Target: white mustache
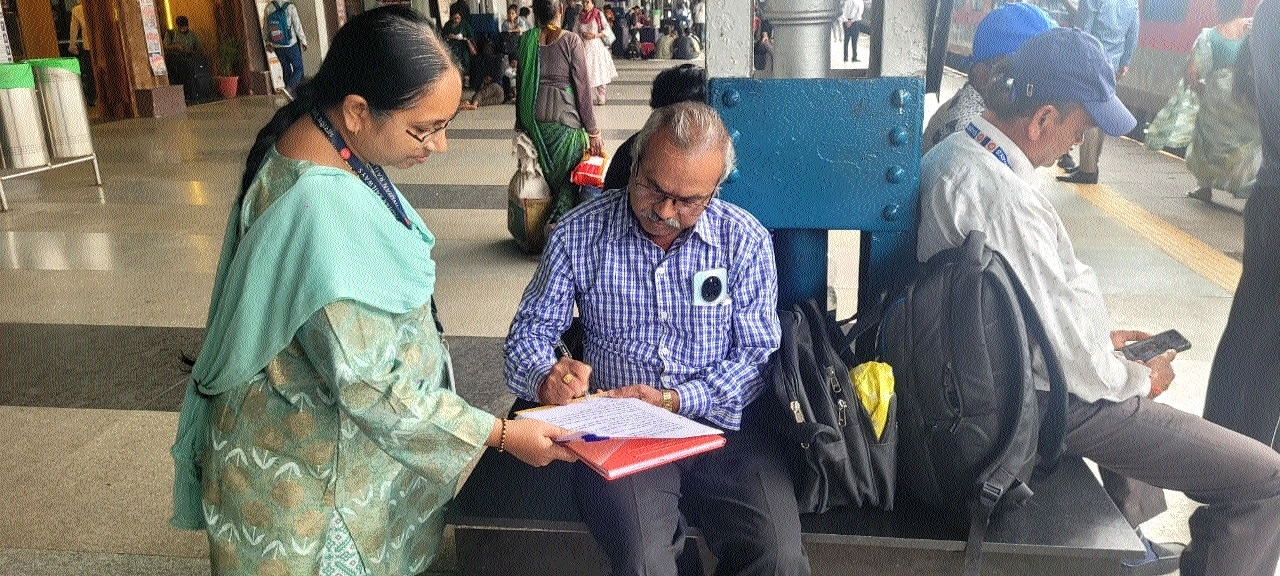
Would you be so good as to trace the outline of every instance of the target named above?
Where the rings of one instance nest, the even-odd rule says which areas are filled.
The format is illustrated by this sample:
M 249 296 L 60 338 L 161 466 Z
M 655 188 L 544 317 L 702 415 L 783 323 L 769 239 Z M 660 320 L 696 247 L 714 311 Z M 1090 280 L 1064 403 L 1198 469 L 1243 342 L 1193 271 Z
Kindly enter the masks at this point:
M 676 217 L 668 218 L 662 218 L 656 214 L 656 212 L 651 209 L 645 213 L 645 217 L 652 222 L 662 224 L 670 228 L 677 230 L 681 229 L 681 223 Z

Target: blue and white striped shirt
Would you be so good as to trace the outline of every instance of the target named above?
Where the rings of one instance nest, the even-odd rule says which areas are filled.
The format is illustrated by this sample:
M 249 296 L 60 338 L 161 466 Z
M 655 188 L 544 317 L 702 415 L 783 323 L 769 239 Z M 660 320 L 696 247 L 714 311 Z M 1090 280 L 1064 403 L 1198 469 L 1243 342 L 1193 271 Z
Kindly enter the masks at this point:
M 611 389 L 638 383 L 678 392 L 681 414 L 733 430 L 740 428 L 742 409 L 764 391 L 762 369 L 781 339 L 777 312 L 777 275 L 770 235 L 754 217 L 738 207 L 714 198 L 693 227 L 680 235 L 667 253 L 647 238 L 631 211 L 625 190 L 614 190 L 574 210 L 561 219 L 548 240 L 540 266 L 525 291 L 505 344 L 505 378 L 512 393 L 536 401 L 537 388 L 555 363 L 553 345 L 570 324 L 575 302 L 585 326 L 584 361 L 592 366 L 591 382 L 594 388 Z M 722 305 L 696 306 L 693 300 L 693 280 L 695 273 L 718 268 L 726 269 L 727 299 Z

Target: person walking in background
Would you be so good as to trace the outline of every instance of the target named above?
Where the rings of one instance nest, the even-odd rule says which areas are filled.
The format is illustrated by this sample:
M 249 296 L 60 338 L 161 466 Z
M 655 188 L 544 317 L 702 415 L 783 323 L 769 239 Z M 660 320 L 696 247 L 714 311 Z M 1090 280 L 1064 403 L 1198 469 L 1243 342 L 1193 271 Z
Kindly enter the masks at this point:
M 705 32 L 706 16 L 704 0 L 696 0 L 692 6 L 692 13 L 693 31 L 700 42 L 704 45 L 706 41 Z
M 1262 141 L 1263 159 L 1253 190 L 1244 208 L 1243 268 L 1226 327 L 1216 352 L 1209 380 L 1204 414 L 1206 419 L 1242 433 L 1280 450 L 1276 430 L 1280 423 L 1280 328 L 1280 0 L 1264 0 L 1256 11 L 1249 46 L 1255 85 L 1254 94 Z
M 1199 106 L 1195 116 L 1192 138 L 1185 155 L 1187 167 L 1197 179 L 1197 188 L 1187 196 L 1211 203 L 1214 189 L 1224 190 L 1237 198 L 1247 198 L 1252 189 L 1261 161 L 1261 141 L 1257 113 L 1252 104 L 1252 70 L 1246 40 L 1252 21 L 1241 15 L 1242 0 L 1220 0 L 1218 4 L 1222 23 L 1213 28 L 1205 29 L 1197 40 L 1187 67 L 1186 80 L 1198 96 Z
M 975 32 L 966 83 L 951 99 L 941 105 L 930 119 L 924 133 L 924 153 L 953 133 L 962 130 L 985 110 L 985 91 L 993 89 L 990 84 L 996 77 L 996 71 L 1007 63 L 1008 57 L 1030 38 L 1058 26 L 1048 14 L 1033 4 L 1025 2 L 1011 2 L 989 12 L 978 25 Z
M 248 155 L 236 202 L 232 205 L 215 279 L 203 345 L 188 380 L 174 447 L 174 527 L 207 531 L 212 574 L 349 574 L 397 576 L 422 572 L 437 555 L 444 526 L 443 507 L 453 496 L 462 470 L 486 446 L 499 448 L 534 466 L 575 457 L 552 440 L 566 431 L 531 420 L 504 420 L 469 405 L 453 391 L 451 369 L 432 306 L 436 275 L 433 234 L 391 182 L 382 166 L 412 167 L 447 149 L 445 129 L 456 114 L 462 77 L 428 19 L 408 8 L 389 5 L 357 15 L 339 30 L 315 78 L 260 131 Z
M 585 50 L 585 58 L 589 80 L 594 96 L 594 104 L 599 105 L 605 104 L 607 99 L 607 87 L 618 75 L 606 39 L 612 35 L 612 30 L 600 9 L 595 6 L 594 0 L 584 0 L 573 30 L 582 38 Z
M 94 78 L 92 58 L 92 37 L 84 14 L 83 1 L 76 4 L 70 11 L 69 40 L 68 52 L 78 58 L 82 76 L 82 84 L 86 105 L 92 107 L 96 102 L 96 86 Z
M 263 22 L 263 34 L 268 46 L 275 52 L 281 65 L 286 88 L 292 92 L 304 78 L 304 65 L 301 52 L 308 49 L 307 38 L 296 8 L 291 1 L 271 0 L 265 11 Z
M 540 26 L 522 35 L 519 50 L 519 76 L 516 111 L 516 127 L 532 140 L 545 179 L 551 191 L 551 204 L 541 225 L 532 230 L 526 230 L 522 248 L 531 252 L 541 252 L 549 228 L 579 202 L 579 187 L 570 181 L 570 173 L 588 150 L 593 155 L 603 155 L 603 143 L 592 105 L 592 92 L 588 76 L 584 43 L 579 35 L 567 32 L 560 27 L 565 10 L 559 0 L 534 0 L 533 12 Z
M 1102 43 L 1115 74 L 1116 82 L 1128 75 L 1130 63 L 1138 45 L 1140 20 L 1137 0 L 1080 0 L 1075 27 L 1095 37 Z M 1084 184 L 1097 184 L 1099 175 L 1098 162 L 1103 148 L 1104 138 L 1103 132 L 1095 128 L 1086 132 L 1080 147 L 1080 159 L 1077 170 L 1067 175 L 1058 177 L 1059 181 Z
M 844 0 L 840 20 L 843 33 L 843 61 L 850 62 L 850 46 L 852 46 L 852 61 L 858 61 L 858 39 L 860 30 L 859 22 L 862 18 L 865 6 L 864 0 Z

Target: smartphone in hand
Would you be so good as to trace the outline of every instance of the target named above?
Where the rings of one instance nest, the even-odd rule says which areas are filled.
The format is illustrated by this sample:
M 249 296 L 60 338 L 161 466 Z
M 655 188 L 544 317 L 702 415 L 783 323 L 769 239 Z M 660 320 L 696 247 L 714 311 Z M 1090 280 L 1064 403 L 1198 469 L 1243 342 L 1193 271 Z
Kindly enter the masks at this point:
M 1130 343 L 1121 349 L 1125 357 L 1130 360 L 1144 363 L 1170 349 L 1181 352 L 1191 349 L 1191 343 L 1176 330 L 1169 330 L 1146 339 Z

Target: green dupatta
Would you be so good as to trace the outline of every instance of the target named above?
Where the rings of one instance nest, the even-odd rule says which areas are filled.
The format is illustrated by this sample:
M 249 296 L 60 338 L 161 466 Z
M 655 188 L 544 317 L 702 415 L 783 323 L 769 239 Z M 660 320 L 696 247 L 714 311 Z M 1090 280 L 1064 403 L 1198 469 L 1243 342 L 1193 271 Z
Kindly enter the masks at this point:
M 535 118 L 536 103 L 540 84 L 539 59 L 539 43 L 541 28 L 535 28 L 521 35 L 518 51 L 520 73 L 517 106 L 517 125 L 533 141 L 544 176 L 553 194 L 553 206 L 550 212 L 549 222 L 553 222 L 574 206 L 579 187 L 568 180 L 572 171 L 581 160 L 589 142 L 585 130 L 554 122 L 538 122 Z
M 286 347 L 300 327 L 323 306 L 338 300 L 353 300 L 396 315 L 427 305 L 434 291 L 435 265 L 430 255 L 435 240 L 419 216 L 401 196 L 414 229 L 407 229 L 388 213 L 387 207 L 367 186 L 346 171 L 304 163 L 296 183 L 259 215 L 242 237 L 239 232 L 243 203 L 235 205 L 228 220 L 206 326 L 204 343 L 188 380 L 175 443 L 171 450 L 175 465 L 174 516 L 169 523 L 179 528 L 197 530 L 206 527 L 201 498 L 201 463 L 209 436 L 211 398 L 244 385 Z M 263 167 L 254 186 L 269 185 L 265 178 L 270 169 Z M 269 161 L 283 161 L 273 150 Z

